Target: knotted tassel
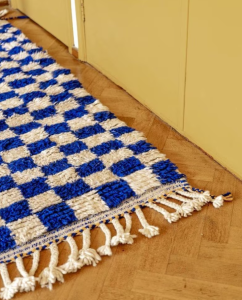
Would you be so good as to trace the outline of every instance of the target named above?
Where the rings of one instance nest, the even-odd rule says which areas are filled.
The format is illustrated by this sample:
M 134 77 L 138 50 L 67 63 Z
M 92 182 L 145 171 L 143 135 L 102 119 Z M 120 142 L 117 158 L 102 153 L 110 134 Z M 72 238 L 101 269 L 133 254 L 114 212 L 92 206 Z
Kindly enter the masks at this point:
M 159 235 L 159 228 L 155 226 L 150 225 L 147 221 L 140 207 L 136 207 L 135 212 L 138 217 L 140 222 L 143 227 L 143 229 L 139 229 L 139 232 L 145 236 L 149 238 L 150 238 L 154 236 Z
M 8 13 L 8 10 L 6 9 L 2 10 L 0 12 L 0 18 L 4 16 Z
M 195 192 L 191 191 L 193 190 L 188 191 L 180 190 L 176 192 L 179 193 L 179 194 L 187 197 L 187 199 L 185 203 L 184 202 L 182 206 L 184 210 L 184 211 L 188 211 L 191 212 L 195 210 L 198 211 L 200 211 L 204 205 L 210 201 L 209 199 L 208 201 L 208 195 L 206 194 L 203 195 L 199 193 Z M 211 199 L 210 195 L 209 193 L 209 196 Z
M 33 258 L 32 265 L 30 272 L 28 273 L 25 268 L 24 265 L 22 257 L 18 257 L 16 260 L 16 265 L 22 277 L 19 277 L 15 278 L 12 284 L 12 285 L 16 287 L 19 292 L 25 292 L 34 291 L 35 289 L 37 279 L 34 276 L 35 273 L 38 267 L 39 262 L 39 258 L 40 254 L 39 251 L 35 251 L 33 254 Z
M 64 270 L 59 267 L 57 267 L 59 253 L 57 244 L 53 242 L 49 247 L 51 254 L 51 256 L 49 266 L 44 269 L 39 276 L 39 282 L 42 288 L 45 287 L 50 288 L 48 289 L 52 290 L 52 285 L 57 281 L 64 282 L 63 274 L 66 274 L 65 270 Z
M 0 265 L 0 271 L 2 278 L 2 279 L 4 286 L 0 291 L 0 298 L 2 298 L 4 300 L 9 300 L 14 297 L 15 293 L 19 290 L 14 286 L 13 286 L 9 276 L 8 270 L 6 264 L 2 263 Z
M 157 205 L 153 203 L 149 202 L 146 205 L 151 208 L 152 208 L 163 215 L 166 220 L 170 223 L 178 221 L 181 217 L 181 216 L 178 212 L 170 213 L 161 207 L 160 207 Z
M 191 210 L 189 208 L 189 210 L 185 208 L 184 210 L 183 206 L 170 201 L 163 198 L 157 198 L 156 201 L 157 202 L 161 204 L 165 205 L 176 210 L 178 214 L 179 213 L 181 216 L 188 217 L 186 216 L 190 215 Z M 172 196 L 171 198 L 173 198 Z
M 213 199 L 212 197 L 211 203 L 212 202 L 214 207 L 216 208 L 220 208 L 223 204 L 224 203 L 224 199 L 222 195 L 218 196 Z
M 125 231 L 124 229 L 117 218 L 111 220 L 117 232 L 117 235 L 113 236 L 111 240 L 111 244 L 112 246 L 116 246 L 121 243 L 122 244 L 133 244 L 134 240 L 137 236 L 135 235 L 131 235 L 129 231 L 130 231 L 131 227 L 131 220 L 130 215 L 128 218 L 127 214 L 124 214 L 126 221 L 127 226 Z
M 83 247 L 79 252 L 79 259 L 81 263 L 81 266 L 87 265 L 91 265 L 96 266 L 99 261 L 101 261 L 101 258 L 98 253 L 94 249 L 90 248 L 91 243 L 90 236 L 90 229 L 85 229 L 83 232 Z
M 112 251 L 110 246 L 111 244 L 111 233 L 107 226 L 103 223 L 102 224 L 101 222 L 100 227 L 104 233 L 105 234 L 106 242 L 105 240 L 105 245 L 102 246 L 97 249 L 97 252 L 102 256 L 106 255 L 110 256 L 112 255 Z
M 66 243 L 67 241 L 70 247 L 71 251 L 71 252 L 66 263 L 59 267 L 66 273 L 70 273 L 75 272 L 82 267 L 82 265 L 81 261 L 77 260 L 79 259 L 79 254 L 78 247 L 73 237 L 72 236 L 68 236 L 66 240 Z
M 179 193 L 188 197 L 192 197 L 194 199 L 192 200 L 191 201 L 191 205 L 197 210 L 201 210 L 201 207 L 206 204 L 210 202 L 212 202 L 214 207 L 217 208 L 221 207 L 223 205 L 224 201 L 224 199 L 222 195 L 215 197 L 216 198 L 212 197 L 211 196 L 209 191 L 205 191 L 201 193 L 195 192 L 194 192 L 191 190 L 187 192 L 182 190 L 178 192 Z

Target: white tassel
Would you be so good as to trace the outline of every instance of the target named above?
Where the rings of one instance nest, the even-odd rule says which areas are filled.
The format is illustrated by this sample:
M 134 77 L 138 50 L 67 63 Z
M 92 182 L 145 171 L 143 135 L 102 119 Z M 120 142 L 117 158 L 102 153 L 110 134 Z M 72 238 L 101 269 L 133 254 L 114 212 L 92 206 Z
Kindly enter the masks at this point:
M 117 235 L 113 236 L 111 240 L 111 244 L 112 246 L 116 246 L 121 243 L 122 244 L 133 244 L 134 240 L 137 236 L 135 235 L 131 235 L 130 232 L 126 232 L 120 223 L 118 219 L 114 218 L 116 219 L 112 219 L 112 222 L 117 232 Z M 128 231 L 131 229 L 131 218 L 129 219 L 126 215 L 126 223 L 128 219 L 127 230 Z
M 52 290 L 52 285 L 57 281 L 64 282 L 63 274 L 66 274 L 65 270 L 64 270 L 59 267 L 57 267 L 59 253 L 57 244 L 53 242 L 50 246 L 49 248 L 51 252 L 51 256 L 49 266 L 44 269 L 39 276 L 39 282 L 42 288 L 45 287 L 50 288 L 48 289 Z
M 9 300 L 14 297 L 15 293 L 18 291 L 16 287 L 12 285 L 12 283 L 9 276 L 8 270 L 6 264 L 2 263 L 0 265 L 0 271 L 2 278 L 4 286 L 0 291 L 0 298 L 2 298 L 4 300 Z
M 190 216 L 193 211 L 194 211 L 194 207 L 191 204 L 187 203 L 182 203 L 182 205 L 181 205 L 179 210 L 178 211 L 179 214 L 180 212 L 181 216 L 185 217 Z
M 0 17 L 1 17 L 5 16 L 8 12 L 8 10 L 6 9 L 2 10 L 0 12 Z
M 219 208 L 223 205 L 224 201 L 223 196 L 221 195 L 219 196 L 218 196 L 214 199 L 212 199 L 213 206 L 216 208 Z
M 33 276 L 36 270 L 37 270 L 39 259 L 39 251 L 36 251 L 35 257 L 34 255 L 33 258 L 32 267 L 29 274 L 24 267 L 24 265 L 22 257 L 18 257 L 16 260 L 16 264 L 17 268 L 22 276 L 23 277 L 19 277 L 15 278 L 12 284 L 12 285 L 16 287 L 19 292 L 27 292 L 34 291 L 35 289 L 37 279 Z
M 150 225 L 147 221 L 142 211 L 139 207 L 138 208 L 137 206 L 135 211 L 139 219 L 141 224 L 143 227 L 143 229 L 139 229 L 139 232 L 145 236 L 149 238 L 153 237 L 154 236 L 159 235 L 159 228 L 155 226 Z
M 105 234 L 106 242 L 105 240 L 105 245 L 102 246 L 97 249 L 97 252 L 102 256 L 106 255 L 110 256 L 112 255 L 112 251 L 110 246 L 111 244 L 111 233 L 107 226 L 103 223 L 102 224 L 101 222 L 100 227 L 104 233 Z
M 192 208 L 192 210 L 185 207 L 184 209 L 183 207 L 184 203 L 181 204 L 183 205 L 180 205 L 171 201 L 167 200 L 163 198 L 159 198 L 155 200 L 159 203 L 165 205 L 176 210 L 176 212 L 180 214 L 182 216 L 187 217 L 193 210 Z M 173 198 L 172 196 L 171 198 Z
M 82 267 L 82 264 L 78 259 L 79 254 L 78 247 L 73 237 L 72 236 L 68 236 L 66 240 L 66 243 L 67 241 L 70 247 L 71 251 L 71 252 L 66 263 L 59 267 L 66 273 L 70 273 L 75 272 Z
M 146 205 L 151 208 L 152 208 L 163 215 L 166 220 L 170 223 L 172 223 L 178 221 L 181 217 L 181 216 L 178 212 L 170 213 L 161 207 L 160 207 L 157 205 L 153 203 L 149 202 Z
M 81 263 L 82 266 L 87 265 L 91 265 L 96 266 L 99 261 L 101 261 L 101 257 L 99 255 L 96 251 L 96 250 L 90 248 L 91 243 L 90 236 L 90 229 L 85 229 L 83 232 L 83 247 L 79 252 L 79 259 Z

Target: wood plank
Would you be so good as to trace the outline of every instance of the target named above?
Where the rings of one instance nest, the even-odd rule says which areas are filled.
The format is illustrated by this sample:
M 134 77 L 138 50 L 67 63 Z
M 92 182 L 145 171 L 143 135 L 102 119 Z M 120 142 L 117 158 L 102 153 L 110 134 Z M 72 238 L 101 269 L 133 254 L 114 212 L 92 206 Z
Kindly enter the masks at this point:
M 131 292 L 138 292 L 145 295 L 163 296 L 163 299 L 186 300 L 206 300 L 210 299 L 219 300 L 241 300 L 242 287 L 232 287 L 225 284 L 217 284 L 212 282 L 204 281 L 200 281 L 183 277 L 172 276 L 166 275 L 162 275 L 155 273 L 151 272 L 137 271 L 133 287 Z
M 167 275 L 184 277 L 198 280 L 211 282 L 225 284 L 233 286 L 241 287 L 242 277 L 242 265 L 237 264 L 235 260 L 233 263 L 224 262 L 219 260 L 194 258 L 176 255 L 172 255 L 171 254 L 166 273 Z

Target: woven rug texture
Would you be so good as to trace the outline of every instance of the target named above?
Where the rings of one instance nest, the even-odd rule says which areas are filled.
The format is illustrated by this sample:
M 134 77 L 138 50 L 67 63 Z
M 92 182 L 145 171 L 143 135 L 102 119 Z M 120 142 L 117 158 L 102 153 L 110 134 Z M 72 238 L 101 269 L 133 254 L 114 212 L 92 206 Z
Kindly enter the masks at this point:
M 77 271 L 86 265 L 97 265 L 103 255 L 112 255 L 111 247 L 120 244 L 132 244 L 137 235 L 132 234 L 132 213 L 137 214 L 141 225 L 139 232 L 149 238 L 159 234 L 159 228 L 148 224 L 143 213 L 145 207 L 155 210 L 170 223 L 175 222 L 210 202 L 217 208 L 221 206 L 224 200 L 232 200 L 231 193 L 214 197 L 208 191 L 192 188 L 187 181 L 185 175 L 180 173 L 175 165 L 146 140 L 143 134 L 129 127 L 86 91 L 78 80 L 66 69 L 57 64 L 44 50 L 33 43 L 19 30 L 5 21 L 0 21 L 0 270 L 4 285 L 0 295 L 4 299 L 10 299 L 18 292 L 33 291 L 37 284 L 51 289 L 56 281 L 64 282 L 64 274 Z M 49 266 L 36 278 L 35 273 L 38 267 L 40 252 L 47 248 L 51 255 Z M 100 229 L 100 234 L 105 234 L 105 244 L 97 249 L 91 248 L 91 229 L 96 227 Z M 58 246 L 59 242 L 68 242 L 71 252 L 64 265 L 58 265 Z M 19 277 L 10 280 L 7 263 L 15 263 L 20 273 Z M 27 272 L 22 261 L 25 256 L 33 256 L 31 271 Z M 75 239 L 76 234 L 83 237 L 82 249 L 78 249 Z M 117 232 L 113 237 L 106 223 L 111 223 Z M 126 225 L 125 229 L 118 220 L 125 217 Z

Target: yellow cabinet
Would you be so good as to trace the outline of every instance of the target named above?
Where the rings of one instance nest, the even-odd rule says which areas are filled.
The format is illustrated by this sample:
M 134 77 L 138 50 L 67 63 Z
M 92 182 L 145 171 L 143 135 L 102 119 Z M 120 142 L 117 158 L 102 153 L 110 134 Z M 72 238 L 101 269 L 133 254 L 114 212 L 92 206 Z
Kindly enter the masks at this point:
M 17 8 L 36 22 L 56 37 L 66 45 L 71 48 L 73 45 L 72 20 L 71 19 L 71 0 L 11 0 L 12 7 Z
M 185 66 L 188 0 L 115 0 L 85 0 L 85 28 L 87 61 L 110 78 L 116 83 L 126 90 L 137 99 L 156 113 L 156 114 L 176 128 L 182 128 L 183 120 Z
M 231 171 L 242 178 L 242 119 L 241 115 L 242 109 L 242 41 L 241 37 L 242 29 L 242 0 L 191 0 L 189 14 L 188 44 L 187 61 L 187 76 L 186 87 L 184 128 L 185 134 L 189 139 L 198 145 Z

